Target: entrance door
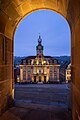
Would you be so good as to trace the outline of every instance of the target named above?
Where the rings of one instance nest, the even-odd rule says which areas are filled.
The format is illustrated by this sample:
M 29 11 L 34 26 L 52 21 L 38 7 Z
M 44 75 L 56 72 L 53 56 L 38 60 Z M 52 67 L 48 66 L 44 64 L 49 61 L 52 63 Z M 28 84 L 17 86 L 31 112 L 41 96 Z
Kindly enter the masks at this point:
M 41 76 L 39 76 L 39 82 L 41 82 Z
M 36 82 L 36 76 L 34 76 L 34 82 Z
M 44 82 L 46 82 L 46 76 L 44 76 Z

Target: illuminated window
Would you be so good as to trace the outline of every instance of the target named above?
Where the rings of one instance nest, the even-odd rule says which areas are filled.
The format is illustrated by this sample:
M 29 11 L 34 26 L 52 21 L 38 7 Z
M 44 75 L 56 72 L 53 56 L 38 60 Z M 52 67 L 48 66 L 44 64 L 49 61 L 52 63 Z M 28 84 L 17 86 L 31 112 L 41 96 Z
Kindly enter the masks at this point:
M 36 74 L 36 67 L 34 67 L 33 73 Z
M 45 66 L 44 68 L 44 73 L 45 75 L 47 70 Z
M 46 64 L 46 61 L 44 61 L 44 64 Z
M 67 74 L 71 74 L 71 72 L 69 71 L 67 71 Z
M 31 62 L 32 66 L 34 62 L 32 59 Z

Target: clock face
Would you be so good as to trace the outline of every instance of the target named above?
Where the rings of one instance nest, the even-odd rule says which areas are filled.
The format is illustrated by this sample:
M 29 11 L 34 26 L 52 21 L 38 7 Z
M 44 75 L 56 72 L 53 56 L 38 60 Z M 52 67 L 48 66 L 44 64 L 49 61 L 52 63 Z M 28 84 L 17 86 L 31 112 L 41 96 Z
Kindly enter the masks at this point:
M 40 49 L 41 49 L 41 46 L 37 47 Z

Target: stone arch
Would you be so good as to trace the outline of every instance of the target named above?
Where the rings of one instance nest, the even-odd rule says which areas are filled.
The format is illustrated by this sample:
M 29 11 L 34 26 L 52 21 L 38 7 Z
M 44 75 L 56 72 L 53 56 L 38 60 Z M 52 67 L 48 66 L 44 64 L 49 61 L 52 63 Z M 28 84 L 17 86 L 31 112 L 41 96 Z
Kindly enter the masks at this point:
M 14 80 L 13 69 L 13 57 L 14 53 L 13 48 L 13 38 L 15 30 L 18 24 L 24 16 L 34 11 L 35 10 L 44 9 L 48 9 L 53 10 L 61 14 L 68 22 L 70 26 L 71 30 L 71 44 L 72 66 L 72 96 L 73 102 L 72 100 L 73 106 L 73 119 L 75 120 L 80 118 L 80 112 L 79 114 L 80 108 L 79 109 L 80 103 L 80 73 L 80 37 L 78 33 L 80 32 L 80 1 L 78 0 L 40 0 L 22 0 L 24 1 L 18 0 L 0 0 L 0 87 L 0 113 L 1 113 L 7 108 L 12 105 L 12 101 L 14 94 L 13 96 L 14 91 L 13 78 Z M 78 100 L 77 98 L 78 95 Z
M 58 0 L 48 0 L 50 1 L 46 0 L 44 0 L 38 1 L 40 0 L 31 1 L 33 0 L 29 1 L 27 1 L 23 0 L 25 1 L 21 2 L 21 4 L 16 2 L 12 2 L 7 8 L 6 13 L 6 14 L 8 13 L 9 15 L 7 17 L 6 24 L 4 32 L 6 36 L 8 36 L 12 39 L 13 34 L 14 30 L 19 22 L 21 21 L 21 19 L 25 18 L 23 17 L 29 14 L 34 11 L 42 9 L 48 9 L 54 11 L 55 11 L 63 16 L 64 16 L 65 20 L 66 18 L 68 22 L 70 19 L 68 19 L 67 14 L 67 12 L 69 1 L 64 1 L 63 3 L 63 0 L 61 0 L 61 2 Z M 9 12 L 10 9 L 12 10 L 14 17 L 11 15 L 12 13 Z M 15 5 L 17 3 L 18 5 L 17 4 L 15 8 Z M 10 8 L 13 8 L 13 11 L 12 9 Z M 10 31 L 12 32 L 7 32 Z
M 20 19 L 16 24 L 15 29 L 14 27 L 14 32 L 12 33 L 15 33 L 16 29 L 23 19 L 30 14 L 39 10 L 49 10 L 58 14 L 61 15 L 68 24 L 70 28 L 71 31 L 71 26 L 69 21 L 63 14 L 58 11 L 53 10 L 55 9 L 47 8 L 38 8 L 40 9 L 35 9 L 31 11 L 30 11 L 27 13 L 21 18 Z M 13 34 L 13 36 L 14 36 L 14 35 Z

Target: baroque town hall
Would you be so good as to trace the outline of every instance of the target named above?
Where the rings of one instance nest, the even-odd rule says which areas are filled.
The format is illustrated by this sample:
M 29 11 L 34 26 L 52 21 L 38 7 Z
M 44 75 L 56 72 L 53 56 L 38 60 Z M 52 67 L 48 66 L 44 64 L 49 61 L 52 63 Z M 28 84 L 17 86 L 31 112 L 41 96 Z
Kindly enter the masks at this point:
M 40 36 L 39 35 L 38 41 L 38 45 L 36 47 L 36 56 L 29 56 L 22 60 L 22 63 L 20 65 L 20 82 L 29 82 L 27 83 L 31 82 L 34 83 L 38 82 L 42 82 L 44 83 L 49 82 L 53 83 L 54 82 L 59 82 L 59 74 L 60 64 L 58 64 L 58 61 L 54 58 L 50 56 L 44 56 L 43 51 L 42 40 Z

